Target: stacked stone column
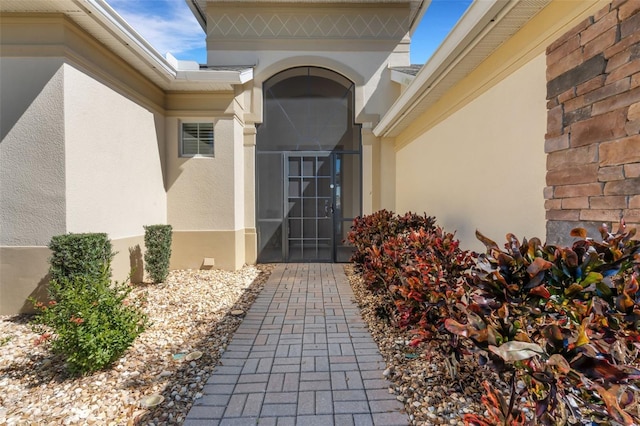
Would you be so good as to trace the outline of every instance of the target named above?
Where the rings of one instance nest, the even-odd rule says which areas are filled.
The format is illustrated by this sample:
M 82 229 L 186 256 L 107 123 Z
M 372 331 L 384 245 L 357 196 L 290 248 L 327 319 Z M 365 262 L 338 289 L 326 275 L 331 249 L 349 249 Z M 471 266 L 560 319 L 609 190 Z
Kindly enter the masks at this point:
M 578 226 L 588 228 L 591 237 L 597 237 L 597 228 L 604 222 L 615 230 L 621 217 L 640 232 L 640 0 L 616 0 L 566 33 L 547 48 L 547 100 L 548 116 L 545 149 L 547 153 L 547 170 L 545 194 L 548 242 L 566 244 L 570 243 L 569 230 Z

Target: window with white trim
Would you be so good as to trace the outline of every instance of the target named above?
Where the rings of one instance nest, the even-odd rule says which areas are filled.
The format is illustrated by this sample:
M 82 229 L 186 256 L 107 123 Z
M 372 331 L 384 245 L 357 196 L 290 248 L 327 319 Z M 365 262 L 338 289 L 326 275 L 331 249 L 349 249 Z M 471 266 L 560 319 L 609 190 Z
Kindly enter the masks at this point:
M 214 122 L 181 122 L 180 157 L 214 157 Z

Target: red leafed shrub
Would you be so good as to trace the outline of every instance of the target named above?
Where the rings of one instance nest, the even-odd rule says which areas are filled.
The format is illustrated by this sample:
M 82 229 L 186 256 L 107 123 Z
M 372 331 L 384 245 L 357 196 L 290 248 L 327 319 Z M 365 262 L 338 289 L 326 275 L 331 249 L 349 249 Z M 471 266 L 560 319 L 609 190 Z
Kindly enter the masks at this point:
M 368 261 L 370 250 L 376 247 L 379 249 L 384 241 L 391 237 L 403 234 L 411 230 L 426 229 L 434 229 L 435 222 L 435 218 L 424 215 L 422 216 L 409 212 L 402 216 L 396 215 L 392 212 L 383 209 L 372 214 L 358 217 L 354 221 L 346 239 L 354 246 L 355 250 L 350 261 L 361 270 L 363 265 Z
M 489 418 L 468 414 L 464 420 L 470 425 L 494 424 L 497 419 L 520 419 L 519 402 L 536 414 L 531 424 L 555 425 L 582 424 L 590 421 L 628 425 L 639 424 L 637 383 L 640 373 L 636 368 L 640 346 L 640 292 L 637 284 L 640 271 L 640 241 L 631 240 L 636 230 L 626 231 L 623 221 L 616 235 L 605 228 L 601 229 L 603 243 L 587 238 L 585 229 L 575 229 L 571 235 L 581 238 L 570 247 L 544 245 L 536 238 L 520 243 L 512 234 L 508 235 L 504 251 L 495 243 L 478 233 L 478 237 L 487 247 L 487 253 L 480 256 L 472 274 L 473 286 L 467 306 L 462 308 L 464 321 L 452 317 L 444 322 L 446 329 L 475 346 L 481 364 L 489 363 L 510 379 L 512 386 L 511 401 L 507 404 L 504 399 L 496 397 L 484 399 Z M 518 380 L 524 385 L 517 393 L 514 384 Z M 499 395 L 487 386 L 488 395 Z
M 459 249 L 459 241 L 454 238 L 454 234 L 448 233 L 441 228 L 434 225 L 435 219 L 425 216 L 421 217 L 409 214 L 395 217 L 390 212 L 382 211 L 370 216 L 359 219 L 352 229 L 349 238 L 359 250 L 354 256 L 365 280 L 372 291 L 381 292 L 386 295 L 387 305 L 379 308 L 395 320 L 396 324 L 403 328 L 414 326 L 420 335 L 427 336 L 443 328 L 443 320 L 455 316 L 455 306 L 468 292 L 464 272 L 473 265 L 473 254 Z M 373 242 L 365 246 L 364 241 Z M 388 230 L 393 229 L 395 234 Z
M 492 384 L 484 382 L 486 413 L 466 414 L 464 419 L 467 426 L 596 424 L 629 425 L 640 424 L 640 305 L 640 241 L 632 240 L 636 230 L 627 230 L 623 220 L 615 234 L 601 227 L 601 242 L 588 238 L 584 229 L 574 229 L 571 234 L 578 239 L 569 247 L 544 244 L 537 238 L 521 241 L 509 233 L 504 248 L 477 232 L 488 251 L 480 255 L 461 250 L 453 235 L 436 226 L 432 217 L 411 215 L 395 216 L 390 212 L 382 211 L 356 220 L 348 237 L 357 250 L 353 258 L 370 290 L 385 295 L 386 304 L 378 308 L 402 328 L 413 328 L 421 337 L 415 341 L 446 336 L 455 344 L 450 346 L 459 358 L 472 351 L 481 365 L 491 366 L 500 374 L 510 390 L 509 396 Z

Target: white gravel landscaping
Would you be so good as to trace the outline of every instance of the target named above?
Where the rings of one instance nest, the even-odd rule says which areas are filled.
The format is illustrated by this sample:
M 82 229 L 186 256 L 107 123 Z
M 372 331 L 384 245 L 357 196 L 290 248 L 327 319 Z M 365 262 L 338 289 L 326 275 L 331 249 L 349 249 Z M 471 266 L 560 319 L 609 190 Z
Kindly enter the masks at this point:
M 39 335 L 32 332 L 28 316 L 0 317 L 0 425 L 76 425 L 87 424 L 110 425 L 145 424 L 166 425 L 181 424 L 235 330 L 241 322 L 242 312 L 247 310 L 261 289 L 270 271 L 269 265 L 249 266 L 235 272 L 214 270 L 172 271 L 164 284 L 137 285 L 132 294 L 146 299 L 145 310 L 152 324 L 112 368 L 83 377 L 69 377 L 64 367 L 64 361 L 50 353 L 46 343 L 36 344 Z M 144 408 L 144 399 L 152 395 L 161 395 L 165 401 L 155 408 Z M 198 359 L 191 360 L 197 352 L 203 353 Z

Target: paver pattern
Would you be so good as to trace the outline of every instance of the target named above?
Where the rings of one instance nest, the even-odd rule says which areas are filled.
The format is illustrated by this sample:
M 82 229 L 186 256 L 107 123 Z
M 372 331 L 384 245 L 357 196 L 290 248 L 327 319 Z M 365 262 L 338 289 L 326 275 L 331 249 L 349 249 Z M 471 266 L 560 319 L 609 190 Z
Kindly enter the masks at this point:
M 409 420 L 403 406 L 388 390 L 389 384 L 382 376 L 385 364 L 353 301 L 353 294 L 341 264 L 279 264 L 275 268 L 261 293 L 248 312 L 203 390 L 203 397 L 197 400 L 187 416 L 185 426 L 221 425 L 289 425 L 303 426 L 310 425 L 335 426 L 362 425 L 409 425 Z

